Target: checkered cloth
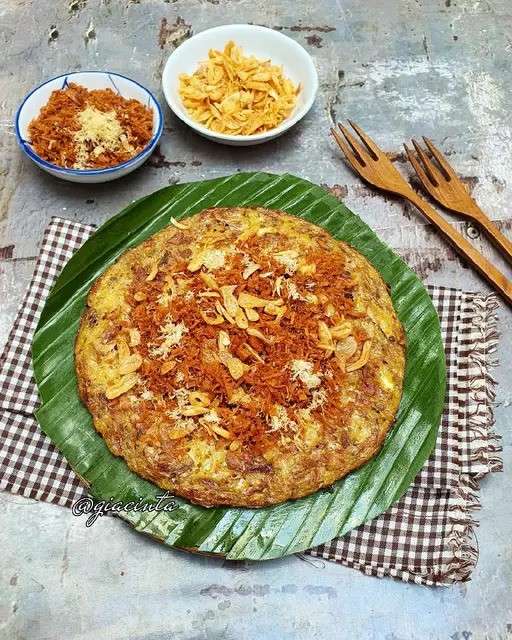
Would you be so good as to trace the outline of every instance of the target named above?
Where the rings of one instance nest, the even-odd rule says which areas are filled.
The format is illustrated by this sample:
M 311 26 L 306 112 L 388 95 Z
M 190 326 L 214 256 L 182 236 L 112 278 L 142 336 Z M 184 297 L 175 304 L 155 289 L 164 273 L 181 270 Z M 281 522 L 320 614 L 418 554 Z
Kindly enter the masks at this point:
M 379 577 L 387 575 L 426 585 L 443 585 L 468 580 L 477 560 L 473 512 L 479 505 L 479 480 L 488 473 L 501 470 L 500 439 L 492 430 L 493 420 L 492 407 L 495 385 L 491 372 L 498 339 L 495 313 L 497 302 L 494 295 L 484 296 L 441 287 L 428 287 L 440 318 L 447 358 L 448 392 L 436 449 L 403 498 L 384 514 L 329 543 L 310 550 L 301 557 L 315 563 L 311 556 L 335 561 Z M 45 300 L 55 279 L 69 258 L 94 231 L 94 227 L 54 217 L 45 234 L 33 278 L 9 336 L 0 364 L 0 489 L 69 507 L 86 489 L 51 442 L 40 430 L 33 415 L 39 401 L 32 373 L 30 350 L 32 336 Z

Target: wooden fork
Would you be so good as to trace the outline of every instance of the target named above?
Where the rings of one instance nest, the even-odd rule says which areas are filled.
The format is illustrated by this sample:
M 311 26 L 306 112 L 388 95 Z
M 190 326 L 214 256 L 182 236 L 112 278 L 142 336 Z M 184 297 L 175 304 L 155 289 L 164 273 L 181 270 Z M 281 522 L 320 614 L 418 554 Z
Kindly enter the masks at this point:
M 474 266 L 476 270 L 498 290 L 507 302 L 512 306 L 512 283 L 468 241 L 442 217 L 439 213 L 416 193 L 405 179 L 398 171 L 386 155 L 364 131 L 354 123 L 349 121 L 352 127 L 362 142 L 358 142 L 346 127 L 338 123 L 341 134 L 335 129 L 331 127 L 331 132 L 353 170 L 371 185 L 403 197 L 413 204 L 430 221 L 464 258 Z
M 469 194 L 465 186 L 443 155 L 428 138 L 423 137 L 425 144 L 438 165 L 431 159 L 427 155 L 413 138 L 412 143 L 417 153 L 417 158 L 407 144 L 403 144 L 409 160 L 414 168 L 421 183 L 430 196 L 444 207 L 459 214 L 464 217 L 478 223 L 485 231 L 507 259 L 512 263 L 512 243 L 497 227 L 480 208 Z

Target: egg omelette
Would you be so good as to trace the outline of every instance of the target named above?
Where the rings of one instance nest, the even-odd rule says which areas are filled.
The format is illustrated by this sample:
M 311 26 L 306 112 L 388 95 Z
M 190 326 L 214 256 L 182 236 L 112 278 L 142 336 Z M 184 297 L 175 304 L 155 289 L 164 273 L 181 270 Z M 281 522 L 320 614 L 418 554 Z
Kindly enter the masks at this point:
M 95 427 L 115 455 L 123 457 L 130 469 L 161 487 L 203 506 L 261 507 L 304 496 L 328 486 L 375 456 L 392 424 L 400 402 L 405 362 L 405 338 L 386 285 L 376 270 L 359 252 L 315 225 L 284 213 L 258 208 L 212 208 L 179 222 L 171 218 L 171 224 L 122 256 L 92 285 L 75 344 L 75 360 L 80 396 L 91 413 Z

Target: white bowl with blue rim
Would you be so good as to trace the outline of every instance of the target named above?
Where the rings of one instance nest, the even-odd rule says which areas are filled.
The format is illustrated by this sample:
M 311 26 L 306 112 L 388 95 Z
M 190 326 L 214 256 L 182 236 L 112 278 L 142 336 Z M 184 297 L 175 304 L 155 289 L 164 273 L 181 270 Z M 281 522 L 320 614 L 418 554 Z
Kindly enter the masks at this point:
M 103 71 L 82 71 L 65 74 L 51 79 L 32 90 L 24 99 L 17 111 L 15 119 L 15 129 L 18 142 L 22 150 L 37 166 L 54 176 L 68 181 L 82 183 L 97 183 L 110 181 L 128 174 L 144 163 L 152 153 L 160 138 L 163 127 L 163 118 L 160 106 L 153 94 L 146 88 L 137 82 L 118 73 Z M 71 82 L 81 85 L 90 90 L 110 88 L 118 94 L 127 99 L 135 99 L 153 110 L 153 135 L 146 147 L 139 153 L 129 160 L 112 167 L 100 169 L 78 169 L 64 168 L 52 163 L 48 162 L 37 155 L 30 144 L 28 130 L 30 122 L 39 115 L 41 108 L 47 104 L 51 94 L 54 90 L 64 89 Z
M 184 42 L 172 52 L 167 61 L 162 74 L 162 89 L 167 102 L 174 114 L 190 127 L 209 140 L 233 146 L 244 146 L 260 144 L 280 136 L 303 118 L 313 105 L 318 89 L 318 76 L 312 57 L 300 44 L 291 38 L 275 30 L 260 26 L 247 24 L 231 24 L 211 28 L 200 32 Z M 250 135 L 234 135 L 216 132 L 197 122 L 190 117 L 179 94 L 179 76 L 184 73 L 193 74 L 201 62 L 208 59 L 209 49 L 223 49 L 226 43 L 231 40 L 242 48 L 244 55 L 253 55 L 260 59 L 270 59 L 273 64 L 282 66 L 285 75 L 295 84 L 300 84 L 301 88 L 296 104 L 291 114 L 277 126 L 264 132 Z

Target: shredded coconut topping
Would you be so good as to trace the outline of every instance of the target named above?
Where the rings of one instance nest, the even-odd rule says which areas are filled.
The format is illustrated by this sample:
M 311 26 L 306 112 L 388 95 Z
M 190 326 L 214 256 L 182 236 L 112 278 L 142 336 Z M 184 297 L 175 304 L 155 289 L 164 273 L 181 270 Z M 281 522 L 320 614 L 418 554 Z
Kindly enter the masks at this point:
M 150 349 L 150 355 L 153 357 L 166 357 L 172 348 L 180 343 L 184 334 L 188 333 L 188 329 L 182 320 L 176 324 L 175 324 L 170 316 L 167 316 L 165 324 L 161 327 L 160 331 L 163 341 L 158 347 L 154 347 Z
M 290 366 L 292 373 L 292 379 L 299 379 L 302 383 L 310 389 L 317 387 L 321 384 L 321 374 L 317 374 L 313 373 L 313 364 L 303 360 L 296 359 L 291 362 Z
M 286 282 L 288 297 L 293 300 L 298 300 L 302 299 L 302 297 L 295 283 L 290 281 Z
M 297 270 L 298 266 L 298 252 L 295 250 L 286 250 L 275 254 L 274 259 L 280 264 L 285 267 L 285 272 L 289 275 L 294 275 Z
M 310 412 L 320 407 L 325 403 L 327 399 L 327 395 L 324 389 L 316 389 L 313 391 L 311 403 L 307 407 Z
M 220 418 L 216 411 L 213 409 L 209 410 L 206 414 L 202 416 L 201 421 L 203 421 L 207 423 L 213 423 L 217 424 L 220 422 Z
M 296 430 L 297 428 L 297 424 L 294 420 L 290 419 L 286 410 L 282 405 L 275 405 L 274 409 L 275 413 L 271 416 L 267 416 L 267 422 L 270 427 L 269 432 L 278 431 L 287 429 Z
M 185 388 L 179 388 L 174 390 L 174 397 L 178 405 L 178 408 L 183 408 L 183 407 L 188 405 L 189 391 Z

